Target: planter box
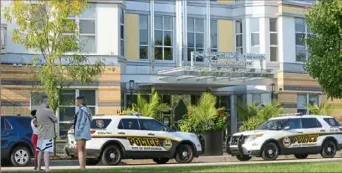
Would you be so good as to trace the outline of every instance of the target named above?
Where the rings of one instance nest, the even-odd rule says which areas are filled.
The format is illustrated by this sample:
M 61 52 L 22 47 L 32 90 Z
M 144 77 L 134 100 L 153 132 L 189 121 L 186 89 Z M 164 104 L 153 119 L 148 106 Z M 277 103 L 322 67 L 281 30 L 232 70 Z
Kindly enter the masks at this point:
M 222 148 L 223 140 L 223 131 L 214 131 L 212 132 L 206 132 L 199 134 L 204 138 L 205 144 L 205 149 L 203 154 L 201 155 L 206 156 L 218 156 L 223 155 L 223 146 Z

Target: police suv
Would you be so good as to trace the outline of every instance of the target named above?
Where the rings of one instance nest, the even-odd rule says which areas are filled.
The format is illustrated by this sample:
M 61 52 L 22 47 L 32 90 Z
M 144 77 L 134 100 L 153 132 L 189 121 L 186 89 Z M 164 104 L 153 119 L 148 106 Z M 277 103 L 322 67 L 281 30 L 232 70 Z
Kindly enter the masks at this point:
M 140 116 L 136 114 L 127 115 L 113 116 L 94 116 L 91 125 L 91 129 L 92 139 L 86 143 L 87 157 L 87 165 L 95 165 L 100 161 L 106 165 L 116 165 L 120 163 L 122 159 L 153 159 L 156 163 L 161 164 L 167 163 L 170 159 L 174 158 L 179 163 L 189 163 L 196 157 L 203 153 L 204 147 L 204 143 L 203 139 L 195 134 L 174 131 L 160 122 L 152 118 Z M 70 156 L 74 150 L 75 143 L 72 135 L 69 135 L 68 139 L 67 150 Z
M 272 118 L 265 122 L 258 128 L 255 130 L 236 133 L 226 138 L 226 149 L 228 153 L 234 156 L 241 161 L 246 161 L 250 160 L 252 156 L 261 157 L 265 160 L 275 160 L 280 155 L 288 155 L 293 154 L 298 159 L 303 159 L 307 158 L 309 154 L 318 154 L 320 153 L 323 158 L 333 158 L 336 154 L 337 151 L 342 149 L 342 128 L 335 118 L 331 116 L 309 115 L 293 115 L 291 116 L 287 115 L 279 117 Z

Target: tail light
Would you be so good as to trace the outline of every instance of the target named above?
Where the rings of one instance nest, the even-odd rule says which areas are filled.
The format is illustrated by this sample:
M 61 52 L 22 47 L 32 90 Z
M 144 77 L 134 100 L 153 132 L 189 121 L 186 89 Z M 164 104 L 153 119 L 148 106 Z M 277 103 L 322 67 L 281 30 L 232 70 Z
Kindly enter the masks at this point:
M 90 133 L 93 134 L 97 131 L 94 130 L 90 130 Z

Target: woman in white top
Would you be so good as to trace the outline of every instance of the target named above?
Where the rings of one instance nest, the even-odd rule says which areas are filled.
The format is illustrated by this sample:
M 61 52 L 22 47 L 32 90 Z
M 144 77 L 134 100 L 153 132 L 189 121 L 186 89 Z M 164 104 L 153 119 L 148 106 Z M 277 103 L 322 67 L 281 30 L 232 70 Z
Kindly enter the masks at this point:
M 31 113 L 32 118 L 31 123 L 31 125 L 33 132 L 31 139 L 32 145 L 33 143 L 35 157 L 34 162 L 34 170 L 38 170 L 37 165 L 37 157 L 39 153 L 39 151 L 37 151 L 36 146 L 37 148 L 38 134 L 38 125 L 36 117 L 36 110 L 32 110 Z

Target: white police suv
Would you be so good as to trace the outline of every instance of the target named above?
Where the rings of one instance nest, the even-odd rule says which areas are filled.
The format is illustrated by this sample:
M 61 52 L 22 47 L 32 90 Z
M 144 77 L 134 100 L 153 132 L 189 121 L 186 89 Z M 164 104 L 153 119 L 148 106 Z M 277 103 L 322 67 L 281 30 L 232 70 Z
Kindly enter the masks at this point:
M 227 153 L 237 157 L 238 160 L 242 161 L 246 161 L 250 160 L 252 156 L 261 157 L 265 160 L 275 160 L 280 155 L 288 155 L 293 154 L 298 159 L 305 159 L 310 154 L 318 154 L 320 153 L 323 158 L 333 158 L 336 154 L 337 151 L 342 149 L 342 128 L 333 116 L 308 115 L 297 115 L 287 116 L 289 115 L 269 119 L 260 126 L 260 127 L 255 130 L 236 133 L 226 138 L 226 147 Z
M 96 164 L 100 161 L 106 165 L 116 165 L 120 163 L 122 159 L 153 159 L 156 163 L 161 164 L 167 163 L 170 159 L 174 158 L 179 163 L 188 163 L 192 161 L 194 157 L 197 157 L 204 152 L 204 143 L 203 139 L 195 134 L 174 131 L 155 119 L 131 114 L 132 115 L 111 116 L 94 116 L 91 125 L 91 129 L 92 139 L 86 143 L 87 157 L 87 164 L 92 165 Z M 71 155 L 72 146 L 71 143 L 75 143 L 70 134 L 67 149 Z

